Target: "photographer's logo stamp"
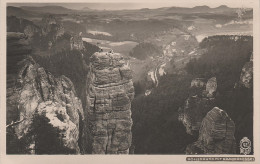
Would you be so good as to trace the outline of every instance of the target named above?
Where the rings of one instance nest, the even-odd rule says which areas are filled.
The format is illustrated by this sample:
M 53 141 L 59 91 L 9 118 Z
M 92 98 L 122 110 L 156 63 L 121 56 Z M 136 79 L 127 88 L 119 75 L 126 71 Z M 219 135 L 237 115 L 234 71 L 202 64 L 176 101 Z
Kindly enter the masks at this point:
M 240 154 L 242 154 L 246 155 L 250 154 L 251 150 L 251 142 L 247 137 L 243 137 L 240 142 Z

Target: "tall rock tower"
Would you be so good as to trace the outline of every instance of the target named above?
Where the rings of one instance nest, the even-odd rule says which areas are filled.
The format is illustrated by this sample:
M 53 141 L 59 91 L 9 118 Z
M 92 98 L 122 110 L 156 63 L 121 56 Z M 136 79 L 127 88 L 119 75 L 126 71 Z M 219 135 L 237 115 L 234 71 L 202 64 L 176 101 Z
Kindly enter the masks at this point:
M 90 59 L 90 69 L 87 78 L 87 120 L 88 132 L 87 136 L 89 151 L 93 154 L 128 154 L 132 139 L 131 126 L 132 128 L 131 109 L 131 102 L 134 97 L 134 89 L 132 79 L 132 73 L 130 69 L 126 64 L 122 56 L 118 53 L 96 52 Z

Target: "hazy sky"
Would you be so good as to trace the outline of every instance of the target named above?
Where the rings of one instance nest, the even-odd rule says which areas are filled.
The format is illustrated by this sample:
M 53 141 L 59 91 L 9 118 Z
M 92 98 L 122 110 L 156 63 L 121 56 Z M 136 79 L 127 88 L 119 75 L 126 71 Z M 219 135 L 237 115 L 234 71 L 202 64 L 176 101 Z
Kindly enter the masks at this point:
M 67 8 L 76 9 L 81 9 L 84 7 L 88 7 L 92 9 L 99 9 L 104 10 L 102 9 L 111 10 L 130 9 L 151 8 L 169 7 L 173 6 L 184 7 L 192 7 L 197 6 L 206 5 L 210 7 L 217 7 L 221 5 L 226 5 L 230 7 L 252 7 L 253 5 L 253 1 L 255 0 L 173 0 L 169 1 L 165 0 L 150 0 L 146 2 L 148 3 L 144 3 L 144 0 L 140 1 L 134 0 L 122 2 L 122 0 L 109 0 L 104 3 L 100 2 L 100 0 L 94 0 L 95 3 L 91 2 L 85 1 L 78 3 L 69 3 L 72 1 L 68 1 L 65 3 L 13 3 L 8 5 L 17 6 L 42 6 L 55 5 L 62 6 Z M 40 1 L 43 2 L 47 2 L 45 1 Z

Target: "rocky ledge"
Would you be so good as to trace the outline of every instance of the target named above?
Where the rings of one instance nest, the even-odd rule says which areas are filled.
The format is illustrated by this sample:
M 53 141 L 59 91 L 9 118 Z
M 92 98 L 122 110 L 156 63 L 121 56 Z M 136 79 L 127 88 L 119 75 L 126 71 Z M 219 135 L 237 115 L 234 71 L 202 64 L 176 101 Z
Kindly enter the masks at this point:
M 88 140 L 90 152 L 94 154 L 128 154 L 132 139 L 131 126 L 132 128 L 131 109 L 131 102 L 134 97 L 134 89 L 132 79 L 132 73 L 130 69 L 126 64 L 121 54 L 104 52 L 97 52 L 91 56 L 90 69 L 87 78 L 87 124 L 89 133 L 88 136 Z

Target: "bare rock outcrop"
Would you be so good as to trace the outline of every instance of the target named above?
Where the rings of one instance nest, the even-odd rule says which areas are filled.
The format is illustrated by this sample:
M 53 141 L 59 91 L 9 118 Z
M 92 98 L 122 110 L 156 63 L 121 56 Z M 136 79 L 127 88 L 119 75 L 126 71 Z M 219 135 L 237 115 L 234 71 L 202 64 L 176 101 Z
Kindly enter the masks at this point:
M 70 46 L 71 50 L 75 49 L 79 50 L 83 50 L 85 48 L 83 43 L 82 36 L 82 32 L 81 32 L 77 35 L 75 35 L 70 38 Z
M 179 121 L 181 121 L 185 127 L 188 134 L 193 135 L 193 134 L 198 132 L 202 121 L 205 116 L 215 105 L 216 99 L 215 101 L 214 94 L 216 91 L 217 86 L 216 79 L 217 78 L 213 77 L 208 80 L 206 84 L 205 79 L 201 78 L 197 78 L 191 81 L 191 84 L 190 95 L 186 101 L 183 107 L 179 109 Z
M 79 137 L 79 126 L 81 119 L 85 119 L 84 118 L 83 110 L 81 102 L 76 96 L 75 90 L 73 85 L 71 81 L 67 77 L 63 76 L 56 78 L 49 72 L 48 72 L 43 68 L 38 65 L 32 58 L 28 57 L 19 63 L 20 67 L 15 87 L 13 90 L 12 96 L 8 97 L 7 102 L 11 101 L 12 107 L 16 107 L 18 114 L 18 118 L 13 121 L 18 123 L 14 125 L 15 133 L 18 139 L 22 138 L 28 135 L 28 133 L 33 125 L 33 121 L 36 115 L 42 115 L 44 112 L 49 125 L 63 133 L 64 134 L 59 134 L 60 138 L 64 143 L 65 147 L 72 149 L 77 153 L 79 153 L 78 139 Z M 6 111 L 14 111 L 8 109 Z M 31 147 L 38 146 L 35 145 Z
M 214 96 L 215 91 L 216 93 L 217 86 L 217 82 L 216 77 L 213 77 L 209 79 L 206 85 L 206 89 L 207 97 L 209 97 L 209 98 Z
M 79 153 L 79 147 L 78 143 L 79 135 L 79 122 L 74 119 L 74 121 L 67 111 L 67 108 L 56 102 L 51 101 L 47 101 L 45 102 L 41 102 L 38 106 L 36 110 L 37 110 L 37 114 L 49 120 L 48 124 L 49 124 L 54 128 L 58 129 L 58 134 L 57 134 L 59 138 L 62 142 L 61 146 L 67 148 L 76 152 L 77 153 Z
M 87 78 L 87 123 L 89 131 L 88 137 L 88 141 L 90 149 L 90 153 L 95 154 L 128 154 L 132 139 L 131 126 L 132 128 L 131 109 L 131 102 L 134 97 L 134 89 L 132 79 L 132 74 L 130 68 L 126 64 L 121 54 L 104 52 L 97 52 L 91 56 L 90 69 Z
M 191 87 L 197 87 L 197 88 L 201 87 L 205 87 L 206 83 L 205 84 L 205 79 L 203 78 L 195 78 L 197 79 L 193 79 L 191 82 Z
M 28 39 L 24 33 L 16 32 L 7 32 L 7 84 L 7 96 L 6 94 L 7 99 L 8 99 L 12 100 L 13 94 L 13 92 L 17 78 L 17 73 L 19 70 L 17 63 L 23 60 L 26 56 L 27 55 L 31 53 L 32 49 L 32 48 L 29 43 Z M 15 102 L 11 101 L 7 101 L 7 106 L 9 110 L 7 113 L 7 117 L 6 122 L 7 124 L 11 123 L 12 120 L 16 119 L 17 115 L 15 114 L 16 112 L 16 106 Z
M 197 141 L 187 146 L 186 150 L 186 154 L 235 154 L 236 150 L 236 143 L 234 135 L 235 129 L 235 124 L 227 114 L 226 112 L 222 110 L 217 107 L 215 107 L 211 110 L 210 110 L 202 121 L 199 133 L 199 137 Z
M 253 54 L 252 54 L 249 62 L 246 62 L 242 69 L 241 75 L 240 78 L 239 85 L 247 88 L 252 88 L 253 84 Z

